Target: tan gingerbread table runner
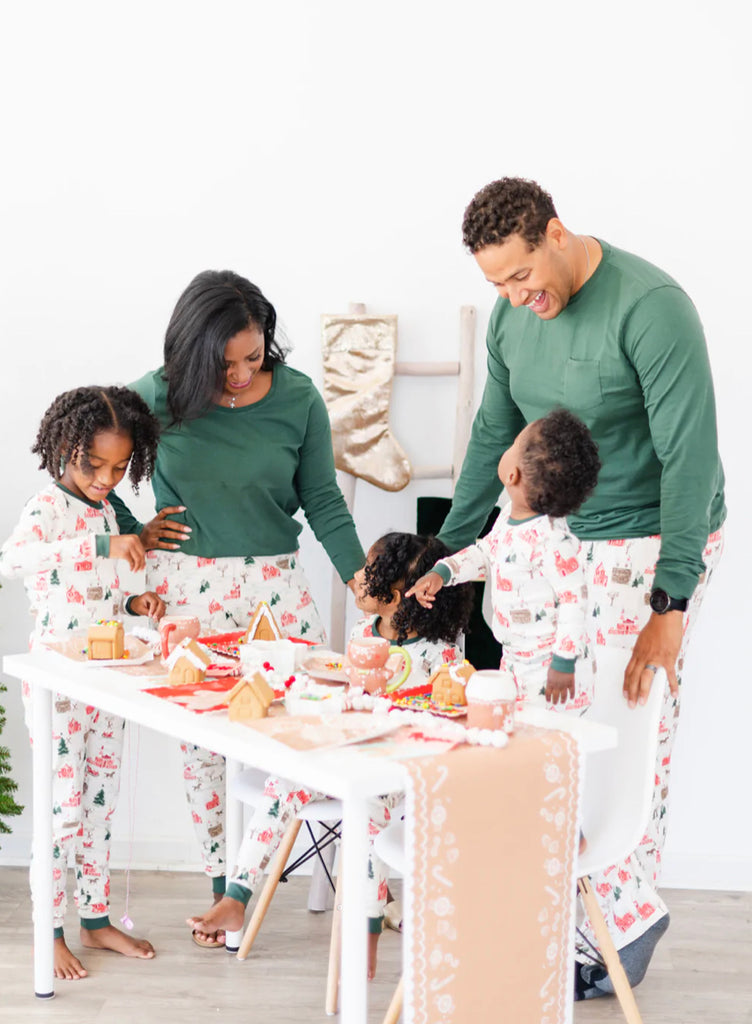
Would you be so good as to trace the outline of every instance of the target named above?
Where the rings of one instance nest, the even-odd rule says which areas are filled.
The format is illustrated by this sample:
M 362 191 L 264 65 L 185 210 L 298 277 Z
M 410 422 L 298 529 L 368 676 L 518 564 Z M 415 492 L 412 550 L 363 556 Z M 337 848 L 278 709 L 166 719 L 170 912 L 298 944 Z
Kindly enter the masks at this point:
M 564 1024 L 572 1020 L 574 926 L 581 763 L 576 741 L 566 733 L 522 728 L 502 750 L 465 746 L 439 756 L 405 761 L 411 780 L 406 818 L 408 872 L 405 897 L 405 1023 L 410 1024 Z

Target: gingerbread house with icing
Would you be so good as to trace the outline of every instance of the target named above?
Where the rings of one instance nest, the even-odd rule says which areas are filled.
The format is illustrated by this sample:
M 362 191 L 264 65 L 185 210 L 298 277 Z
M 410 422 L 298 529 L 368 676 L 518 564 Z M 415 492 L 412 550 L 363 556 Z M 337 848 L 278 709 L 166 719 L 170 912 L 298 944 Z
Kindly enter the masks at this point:
M 115 660 L 124 658 L 124 631 L 122 622 L 115 620 L 106 621 L 101 620 L 89 625 L 87 636 L 87 660 Z
M 431 698 L 436 704 L 457 705 L 463 705 L 467 704 L 465 689 L 468 681 L 476 669 L 467 661 L 454 664 L 444 663 L 430 676 L 429 681 L 431 685 Z
M 266 717 L 274 697 L 274 692 L 262 675 L 257 672 L 249 676 L 243 676 L 236 684 L 228 694 L 228 703 L 229 717 L 231 721 L 245 721 L 254 720 Z
M 274 641 L 282 639 L 283 634 L 277 623 L 269 606 L 266 602 L 260 602 L 256 609 L 246 632 L 241 642 L 247 643 L 255 640 Z
M 205 679 L 208 666 L 211 661 L 211 654 L 205 647 L 192 638 L 184 638 L 171 652 L 166 662 L 169 671 L 168 684 L 174 686 L 200 683 Z

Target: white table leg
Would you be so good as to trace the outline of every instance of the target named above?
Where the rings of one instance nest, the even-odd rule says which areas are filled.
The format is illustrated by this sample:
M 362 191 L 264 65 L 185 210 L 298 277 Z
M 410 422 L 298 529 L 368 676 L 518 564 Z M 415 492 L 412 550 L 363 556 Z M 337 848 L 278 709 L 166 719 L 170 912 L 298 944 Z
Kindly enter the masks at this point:
M 226 787 L 225 800 L 226 868 L 228 872 L 237 861 L 237 856 L 242 839 L 243 829 L 243 803 L 232 796 L 232 782 L 243 766 L 237 761 L 227 758 L 225 772 Z M 239 932 L 226 932 L 226 948 L 228 952 L 237 953 L 243 934 L 242 928 Z
M 342 964 L 341 987 L 341 1019 L 348 1024 L 366 1024 L 368 1005 L 367 982 L 367 949 L 366 886 L 368 851 L 368 817 L 366 801 L 349 796 L 344 802 L 342 842 L 343 897 L 342 906 Z
M 54 997 L 53 881 L 52 816 L 52 692 L 38 685 L 33 685 L 33 840 L 34 928 L 34 991 L 38 998 L 46 999 Z

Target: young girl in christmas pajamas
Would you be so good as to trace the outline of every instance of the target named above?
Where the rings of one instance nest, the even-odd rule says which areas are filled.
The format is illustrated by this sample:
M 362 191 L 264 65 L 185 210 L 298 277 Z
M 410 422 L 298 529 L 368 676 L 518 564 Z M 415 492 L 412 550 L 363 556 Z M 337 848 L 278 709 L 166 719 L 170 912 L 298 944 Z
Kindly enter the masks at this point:
M 48 639 L 62 640 L 69 631 L 85 629 L 92 621 L 119 619 L 124 612 L 158 618 L 164 613 L 164 602 L 154 593 L 126 596 L 120 585 L 117 560 L 124 559 L 132 570 L 143 569 L 146 555 L 138 536 L 119 534 L 115 514 L 106 497 L 130 467 L 129 477 L 134 486 L 151 475 L 156 454 L 158 424 L 138 395 L 125 388 L 82 387 L 58 396 L 44 415 L 32 451 L 40 456 L 40 468 L 48 470 L 54 481 L 29 500 L 16 527 L 0 552 L 0 573 L 9 578 L 22 577 L 36 622 L 29 644 L 33 651 Z M 110 824 L 117 800 L 124 720 L 56 693 L 53 703 L 53 807 L 54 974 L 57 978 L 75 980 L 88 974 L 76 956 L 68 949 L 62 932 L 66 908 L 66 874 L 72 860 L 76 876 L 75 897 L 81 924 L 80 936 L 83 947 L 110 949 L 131 957 L 152 958 L 155 952 L 148 941 L 135 939 L 115 928 L 109 921 L 109 885 Z M 32 723 L 30 686 L 23 683 L 23 698 L 30 735 Z M 34 897 L 34 869 L 32 864 L 31 885 Z
M 415 686 L 426 680 L 438 666 L 446 662 L 462 661 L 462 634 L 470 618 L 473 598 L 473 588 L 460 586 L 441 595 L 433 612 L 428 614 L 415 600 L 404 600 L 404 590 L 449 550 L 434 538 L 390 532 L 370 548 L 365 566 L 354 574 L 356 606 L 368 616 L 355 624 L 350 637 L 379 636 L 410 648 L 413 670 L 403 686 Z M 229 876 L 226 895 L 202 916 L 188 918 L 187 923 L 205 936 L 225 930 L 237 931 L 242 927 L 245 909 L 261 874 L 275 852 L 284 833 L 301 807 L 311 799 L 323 795 L 281 779 L 271 778 L 267 780 L 263 803 L 256 807 L 238 854 L 237 865 Z M 376 964 L 377 941 L 382 929 L 387 892 L 386 866 L 371 852 L 368 873 L 369 953 L 369 977 L 373 977 Z M 372 840 L 390 820 L 391 811 L 402 799 L 402 793 L 393 793 L 373 801 L 370 808 L 369 834 Z
M 525 427 L 501 458 L 498 473 L 510 499 L 488 535 L 467 548 L 439 562 L 408 592 L 429 609 L 444 586 L 485 578 L 492 585 L 493 633 L 504 647 L 500 668 L 512 674 L 520 699 L 557 704 L 575 699 L 575 661 L 586 653 L 586 587 L 579 542 L 569 531 L 563 517 L 576 511 L 595 487 L 600 466 L 596 446 L 587 428 L 568 411 L 559 409 Z M 574 703 L 588 703 L 591 695 L 584 680 Z

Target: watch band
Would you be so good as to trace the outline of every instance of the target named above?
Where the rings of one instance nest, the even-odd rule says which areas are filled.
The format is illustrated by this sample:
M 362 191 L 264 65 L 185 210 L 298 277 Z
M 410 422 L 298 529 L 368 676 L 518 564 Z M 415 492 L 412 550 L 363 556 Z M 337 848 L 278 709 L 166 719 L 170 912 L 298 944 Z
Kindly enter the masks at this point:
M 660 588 L 655 588 L 651 593 L 649 602 L 652 610 L 657 614 L 661 615 L 673 610 L 677 610 L 682 612 L 686 611 L 688 604 L 688 598 L 673 598 L 664 590 Z

